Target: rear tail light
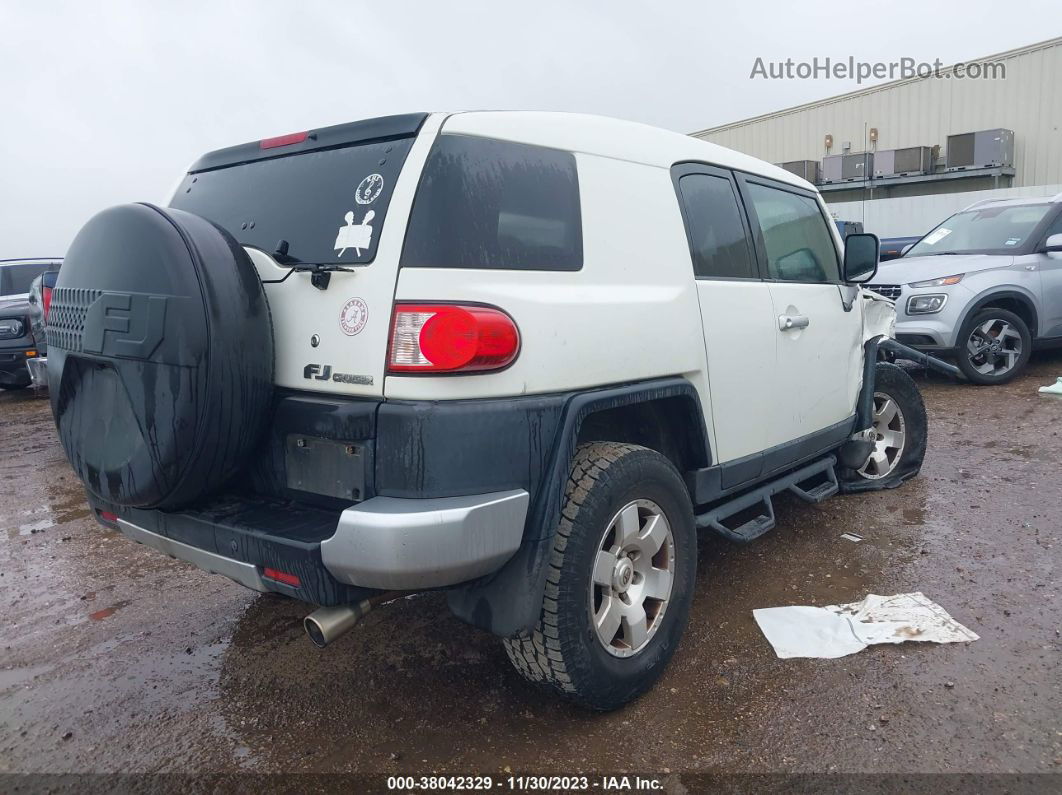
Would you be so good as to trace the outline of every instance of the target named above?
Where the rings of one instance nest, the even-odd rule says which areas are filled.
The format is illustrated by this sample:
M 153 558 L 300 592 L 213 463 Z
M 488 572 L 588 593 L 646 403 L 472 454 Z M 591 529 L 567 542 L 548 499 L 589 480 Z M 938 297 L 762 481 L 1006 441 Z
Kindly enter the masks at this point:
M 52 297 L 53 288 L 46 286 L 42 288 L 42 313 L 43 319 L 46 323 L 49 314 Z
M 105 524 L 110 526 L 117 527 L 118 517 L 115 513 L 107 511 L 98 508 L 96 512 L 100 521 Z
M 480 306 L 435 304 L 396 304 L 393 319 L 389 344 L 388 371 L 394 373 L 427 372 L 431 373 L 454 372 L 481 372 L 505 368 L 514 361 L 519 351 L 520 342 L 518 329 L 510 316 L 496 308 Z

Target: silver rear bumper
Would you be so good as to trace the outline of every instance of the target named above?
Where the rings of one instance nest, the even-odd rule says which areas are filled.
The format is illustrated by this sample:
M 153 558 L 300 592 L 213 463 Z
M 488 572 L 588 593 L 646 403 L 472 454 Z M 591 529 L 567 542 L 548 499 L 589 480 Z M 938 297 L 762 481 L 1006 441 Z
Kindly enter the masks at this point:
M 529 501 L 529 494 L 524 489 L 469 496 L 423 499 L 376 497 L 344 510 L 335 534 L 321 543 L 322 561 L 333 576 L 342 582 L 362 587 L 397 590 L 439 587 L 467 581 L 493 572 L 513 555 L 521 543 Z
M 321 560 L 326 570 L 338 581 L 359 587 L 389 590 L 413 590 L 458 584 L 494 572 L 513 555 L 521 543 L 530 496 L 524 489 L 470 496 L 426 499 L 372 498 L 342 512 L 334 535 L 320 542 Z M 274 591 L 258 566 L 178 541 L 118 518 L 118 527 L 127 537 L 207 571 L 220 574 L 256 591 Z

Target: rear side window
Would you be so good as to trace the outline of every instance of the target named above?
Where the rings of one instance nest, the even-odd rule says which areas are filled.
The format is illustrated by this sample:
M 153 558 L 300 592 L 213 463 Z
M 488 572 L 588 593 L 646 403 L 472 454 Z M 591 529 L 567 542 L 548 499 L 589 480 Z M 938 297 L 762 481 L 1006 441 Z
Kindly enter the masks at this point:
M 575 158 L 571 153 L 529 145 L 468 136 L 440 135 L 426 163 L 411 213 L 402 258 L 403 267 L 424 267 L 575 271 L 582 267 L 582 237 L 579 189 Z
M 695 274 L 697 278 L 754 278 L 753 262 L 745 229 L 732 183 L 726 178 L 703 174 L 690 174 L 679 179 L 679 187 L 685 211 Z
M 287 256 L 296 262 L 310 264 L 368 264 L 374 259 L 392 191 L 413 140 L 409 138 L 366 143 L 272 158 L 187 174 L 169 206 L 196 213 L 227 229 L 242 245 L 252 246 L 273 254 L 281 241 L 287 241 Z
M 767 253 L 769 279 L 814 283 L 840 281 L 838 257 L 831 232 L 817 202 L 812 198 L 754 183 L 748 183 L 748 192 L 759 223 Z

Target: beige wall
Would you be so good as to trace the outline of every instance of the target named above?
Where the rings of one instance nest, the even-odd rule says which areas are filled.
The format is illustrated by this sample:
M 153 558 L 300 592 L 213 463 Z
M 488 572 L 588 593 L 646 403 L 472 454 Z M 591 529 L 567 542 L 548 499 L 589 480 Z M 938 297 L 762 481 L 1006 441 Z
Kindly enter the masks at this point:
M 693 135 L 774 163 L 801 159 L 820 160 L 825 153 L 823 142 L 827 132 L 833 135 L 834 144 L 829 154 L 841 154 L 843 141 L 852 141 L 852 152 L 864 151 L 864 128 L 877 127 L 879 134 L 877 149 L 940 145 L 943 158 L 947 135 L 1000 127 L 1012 129 L 1015 134 L 1015 187 L 1062 183 L 1062 37 L 1047 42 L 979 60 L 998 60 L 1006 64 L 1006 80 L 986 80 L 931 78 L 901 81 L 698 132 Z M 960 180 L 951 190 L 964 190 Z

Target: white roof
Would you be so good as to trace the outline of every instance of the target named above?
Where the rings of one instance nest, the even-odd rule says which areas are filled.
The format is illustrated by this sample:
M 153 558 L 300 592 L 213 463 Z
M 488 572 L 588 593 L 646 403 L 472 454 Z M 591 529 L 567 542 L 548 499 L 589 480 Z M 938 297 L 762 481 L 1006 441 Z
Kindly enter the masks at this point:
M 706 141 L 648 125 L 602 116 L 572 113 L 529 111 L 477 111 L 451 114 L 441 130 L 445 133 L 475 135 L 543 146 L 579 153 L 585 153 L 666 168 L 678 162 L 694 160 L 760 175 L 806 189 L 815 190 L 814 186 L 794 174 L 765 161 Z

